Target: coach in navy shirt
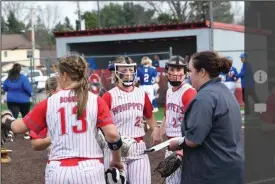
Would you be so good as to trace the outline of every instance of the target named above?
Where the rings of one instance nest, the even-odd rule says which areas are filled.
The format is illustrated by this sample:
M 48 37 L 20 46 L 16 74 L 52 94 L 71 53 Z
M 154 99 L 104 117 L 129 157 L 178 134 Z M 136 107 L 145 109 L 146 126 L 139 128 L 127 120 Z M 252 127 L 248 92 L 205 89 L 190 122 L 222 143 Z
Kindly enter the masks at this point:
M 247 56 L 244 52 L 240 55 L 241 61 L 243 64 L 240 73 L 235 76 L 241 79 L 243 101 L 245 104 L 245 111 L 246 115 L 248 115 L 252 112 L 251 111 L 248 104 L 249 104 L 249 100 L 248 97 L 251 96 L 256 104 L 260 102 L 257 95 L 256 94 L 252 68 L 250 64 L 247 60 Z
M 192 85 L 198 92 L 197 96 L 191 101 L 185 113 L 182 125 L 182 133 L 183 137 L 178 140 L 170 142 L 169 150 L 183 149 L 184 153 L 183 161 L 182 184 L 244 184 L 244 153 L 241 128 L 242 121 L 239 104 L 226 86 L 221 83 L 221 79 L 218 77 L 221 72 L 228 73 L 232 64 L 227 58 L 222 58 L 213 52 L 208 51 L 198 53 L 192 56 L 189 65 L 190 74 Z

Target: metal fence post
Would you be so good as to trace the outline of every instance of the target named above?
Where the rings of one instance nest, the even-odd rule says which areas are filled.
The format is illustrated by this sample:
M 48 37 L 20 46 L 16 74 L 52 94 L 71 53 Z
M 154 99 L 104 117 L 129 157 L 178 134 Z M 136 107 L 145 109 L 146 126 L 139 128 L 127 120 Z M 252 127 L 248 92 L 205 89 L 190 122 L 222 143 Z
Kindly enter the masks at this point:
M 46 59 L 46 72 L 48 77 L 50 77 L 50 59 L 48 56 Z
M 34 59 L 32 56 L 30 59 L 30 74 L 32 89 L 33 92 L 32 97 L 32 103 L 33 105 L 36 104 L 36 100 L 35 97 L 36 93 L 36 89 L 34 83 L 33 77 L 34 67 Z
M 173 56 L 173 52 L 172 47 L 169 47 L 169 57 L 171 58 Z

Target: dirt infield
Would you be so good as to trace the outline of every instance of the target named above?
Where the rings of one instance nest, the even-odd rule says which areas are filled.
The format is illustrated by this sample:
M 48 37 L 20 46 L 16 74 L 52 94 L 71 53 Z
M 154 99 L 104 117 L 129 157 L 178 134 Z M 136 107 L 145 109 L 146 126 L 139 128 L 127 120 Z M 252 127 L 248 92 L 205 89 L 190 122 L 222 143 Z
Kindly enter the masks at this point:
M 45 172 L 44 172 L 47 159 L 47 155 L 46 151 L 34 151 L 31 149 L 30 140 L 22 140 L 22 136 L 18 135 L 14 142 L 10 142 L 5 144 L 5 148 L 12 149 L 13 152 L 11 153 L 12 163 L 8 165 L 2 164 L 1 172 L 2 178 L 1 177 L 2 184 L 44 184 L 44 176 Z M 150 157 L 152 173 L 152 184 L 160 184 L 164 181 L 160 176 L 152 171 L 156 167 L 160 160 L 162 160 L 164 156 L 164 152 L 160 152 L 158 153 L 150 154 L 149 157 Z M 149 133 L 147 133 L 146 140 L 149 140 Z

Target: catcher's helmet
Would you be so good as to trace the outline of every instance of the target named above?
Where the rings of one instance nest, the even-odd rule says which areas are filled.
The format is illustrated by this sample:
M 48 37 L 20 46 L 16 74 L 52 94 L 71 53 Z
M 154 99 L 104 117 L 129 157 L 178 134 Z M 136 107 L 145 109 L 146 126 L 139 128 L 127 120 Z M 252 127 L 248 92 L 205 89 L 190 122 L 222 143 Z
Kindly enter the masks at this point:
M 165 67 L 165 73 L 168 80 L 170 84 L 170 85 L 175 87 L 181 85 L 181 84 L 184 80 L 186 71 L 187 71 L 187 61 L 185 59 L 180 56 L 172 56 L 174 57 L 170 58 L 168 62 L 166 62 Z M 183 69 L 184 71 L 184 73 L 179 75 L 175 75 L 168 72 L 168 71 L 170 67 L 175 68 Z M 173 78 L 172 80 L 170 79 Z
M 126 87 L 132 86 L 136 76 L 137 66 L 131 58 L 127 57 L 118 57 L 114 62 L 114 67 L 115 75 L 118 81 L 119 81 Z
M 109 184 L 126 184 L 126 175 L 124 171 L 122 170 L 120 170 L 116 168 L 109 168 L 105 173 L 106 183 Z

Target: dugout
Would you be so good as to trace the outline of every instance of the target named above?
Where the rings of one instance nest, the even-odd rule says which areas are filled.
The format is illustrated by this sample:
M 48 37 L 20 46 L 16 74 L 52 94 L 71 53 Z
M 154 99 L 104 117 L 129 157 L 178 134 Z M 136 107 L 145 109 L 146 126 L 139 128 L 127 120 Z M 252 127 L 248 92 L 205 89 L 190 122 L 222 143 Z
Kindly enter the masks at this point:
M 127 27 L 104 28 L 76 31 L 54 32 L 56 39 L 56 49 L 57 57 L 61 57 L 68 52 L 75 51 L 79 53 L 84 54 L 87 59 L 92 58 L 96 64 L 98 69 L 106 69 L 109 61 L 120 55 L 130 55 L 134 60 L 138 62 L 142 56 L 146 55 L 152 58 L 154 52 L 161 52 L 166 53 L 160 56 L 164 60 L 169 58 L 169 48 L 172 47 L 172 55 L 178 54 L 183 56 L 187 53 L 193 53 L 201 51 L 208 50 L 213 46 L 214 50 L 225 56 L 231 56 L 234 60 L 233 65 L 240 71 L 242 64 L 239 57 L 245 50 L 244 40 L 248 38 L 255 41 L 252 50 L 259 51 L 255 55 L 248 52 L 251 56 L 250 59 L 261 61 L 266 60 L 267 54 L 266 55 L 267 36 L 270 32 L 258 29 L 245 29 L 244 26 L 217 22 L 213 22 L 213 29 L 211 29 L 209 21 L 173 24 L 153 25 L 147 25 Z M 242 104 L 242 97 L 240 87 L 240 82 L 238 81 L 236 94 L 238 101 Z M 260 66 L 263 70 L 267 70 L 267 65 L 264 61 Z M 211 42 L 211 33 L 213 30 L 213 42 Z M 136 53 L 140 53 L 133 57 L 131 55 Z M 255 91 L 263 89 L 262 87 Z

